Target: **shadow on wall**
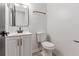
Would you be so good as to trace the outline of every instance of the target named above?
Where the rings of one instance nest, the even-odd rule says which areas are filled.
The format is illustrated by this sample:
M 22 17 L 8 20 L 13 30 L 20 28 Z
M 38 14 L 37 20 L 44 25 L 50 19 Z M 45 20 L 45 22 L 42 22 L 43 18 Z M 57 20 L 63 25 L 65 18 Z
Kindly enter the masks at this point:
M 59 56 L 63 56 L 63 55 L 56 47 L 53 53 L 55 54 L 53 55 Z
M 50 42 L 51 42 L 51 37 L 47 34 L 46 40 Z
M 53 51 L 53 55 L 56 56 L 63 56 L 63 54 L 56 48 L 56 44 L 55 46 L 55 50 Z M 51 40 L 51 38 L 49 34 L 47 34 L 46 40 L 53 43 Z M 55 43 L 54 42 L 54 44 L 55 44 Z

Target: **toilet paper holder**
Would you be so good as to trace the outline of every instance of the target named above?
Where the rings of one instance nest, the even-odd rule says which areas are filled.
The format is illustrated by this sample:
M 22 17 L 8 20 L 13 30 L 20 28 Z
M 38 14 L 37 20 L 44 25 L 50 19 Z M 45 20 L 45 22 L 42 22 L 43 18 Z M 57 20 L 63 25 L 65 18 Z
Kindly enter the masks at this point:
M 73 40 L 74 42 L 79 43 L 79 40 Z

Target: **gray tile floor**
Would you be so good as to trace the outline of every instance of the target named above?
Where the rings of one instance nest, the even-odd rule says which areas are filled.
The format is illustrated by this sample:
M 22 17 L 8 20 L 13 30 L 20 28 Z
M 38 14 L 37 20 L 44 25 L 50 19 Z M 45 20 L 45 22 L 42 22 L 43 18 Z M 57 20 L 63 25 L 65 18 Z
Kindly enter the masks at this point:
M 38 52 L 36 52 L 31 55 L 33 56 L 42 56 L 40 51 Z
M 38 52 L 36 52 L 31 55 L 33 56 L 42 56 L 40 51 Z M 56 56 L 53 52 L 52 55 L 52 56 Z

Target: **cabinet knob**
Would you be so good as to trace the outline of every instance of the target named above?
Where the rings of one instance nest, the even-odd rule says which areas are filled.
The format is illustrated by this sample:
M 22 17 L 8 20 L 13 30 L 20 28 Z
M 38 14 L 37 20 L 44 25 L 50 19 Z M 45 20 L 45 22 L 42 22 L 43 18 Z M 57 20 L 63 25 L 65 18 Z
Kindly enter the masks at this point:
M 17 44 L 19 47 L 19 39 L 17 39 Z
M 20 46 L 22 45 L 22 39 L 20 38 L 18 39 L 17 40 L 17 45 Z
M 20 45 L 22 45 L 22 39 L 20 39 Z

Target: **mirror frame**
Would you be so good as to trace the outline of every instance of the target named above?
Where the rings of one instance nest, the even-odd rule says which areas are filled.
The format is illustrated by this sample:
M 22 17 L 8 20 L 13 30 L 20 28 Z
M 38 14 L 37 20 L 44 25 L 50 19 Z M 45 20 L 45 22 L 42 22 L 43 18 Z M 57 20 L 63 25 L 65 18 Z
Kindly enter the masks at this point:
M 8 4 L 9 10 L 9 25 L 13 27 L 28 27 L 29 25 L 29 7 L 30 6 L 26 5 L 27 6 L 28 16 L 28 20 L 27 25 L 21 26 L 16 26 L 16 24 L 13 25 L 12 22 L 13 20 L 12 19 L 14 19 L 15 16 L 12 18 L 12 14 L 12 10 L 16 8 L 15 7 L 14 3 L 8 3 L 9 5 Z M 12 9 L 11 6 L 9 6 L 13 4 L 14 5 Z M 16 11 L 15 9 L 14 11 Z M 24 4 L 23 3 L 23 5 L 24 5 Z M 15 13 L 14 12 L 14 14 L 15 14 Z

